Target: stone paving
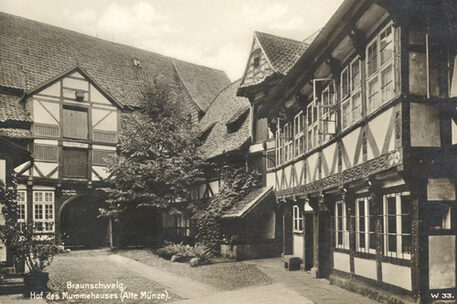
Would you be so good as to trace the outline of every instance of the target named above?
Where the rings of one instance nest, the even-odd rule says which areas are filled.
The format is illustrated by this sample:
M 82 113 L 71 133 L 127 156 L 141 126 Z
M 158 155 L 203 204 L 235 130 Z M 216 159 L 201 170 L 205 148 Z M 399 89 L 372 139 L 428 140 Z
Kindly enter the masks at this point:
M 283 266 L 283 262 L 278 258 L 274 259 L 263 259 L 247 261 L 243 263 L 253 263 L 263 272 L 272 278 L 274 282 L 278 283 L 287 289 L 295 291 L 300 295 L 307 298 L 316 304 L 372 304 L 379 303 L 366 297 L 349 291 L 334 285 L 329 284 L 328 280 L 324 279 L 316 279 L 308 272 L 302 270 L 292 271 L 286 271 Z
M 377 303 L 367 298 L 330 284 L 325 279 L 315 279 L 309 273 L 302 271 L 286 271 L 283 267 L 283 263 L 279 258 L 254 260 L 238 263 L 247 264 L 257 268 L 272 279 L 272 283 L 230 290 L 224 290 L 203 282 L 136 261 L 132 259 L 105 251 L 84 251 L 70 254 L 66 257 L 57 258 L 57 263 L 51 264 L 51 275 L 67 280 L 67 276 L 73 275 L 82 278 L 90 277 L 94 280 L 130 280 L 131 284 L 136 283 L 136 290 L 147 287 L 154 289 L 166 289 L 173 297 L 167 301 L 163 300 L 155 303 L 164 303 L 169 302 L 186 304 L 209 303 L 225 304 L 234 303 L 254 303 L 271 304 L 275 303 L 314 304 L 372 304 Z M 9 296 L 0 296 L 0 304 L 25 303 L 37 303 L 42 304 L 47 302 L 33 300 L 24 300 L 19 294 Z M 135 301 L 125 300 L 124 303 L 152 303 L 146 300 Z M 118 300 L 114 302 L 98 301 L 96 303 L 122 303 Z M 83 301 L 73 303 L 95 303 L 91 301 Z M 63 273 L 59 274 L 55 272 L 64 268 Z M 76 260 L 76 265 L 64 266 L 68 263 L 74 264 Z M 104 269 L 103 276 L 99 270 Z M 49 303 L 63 303 L 61 302 L 48 302 Z

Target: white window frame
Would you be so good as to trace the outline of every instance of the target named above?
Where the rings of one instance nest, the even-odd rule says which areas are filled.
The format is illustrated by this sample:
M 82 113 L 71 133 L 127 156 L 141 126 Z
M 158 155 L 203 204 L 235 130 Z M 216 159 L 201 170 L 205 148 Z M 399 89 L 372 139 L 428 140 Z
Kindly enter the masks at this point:
M 307 149 L 308 151 L 319 146 L 319 110 L 316 103 L 316 99 L 307 106 L 307 139 L 308 137 L 307 145 Z M 311 117 L 311 123 L 310 125 L 309 117 Z
M 367 77 L 366 81 L 367 103 L 367 115 L 377 110 L 381 106 L 391 100 L 395 97 L 395 75 L 394 60 L 395 54 L 393 53 L 391 57 L 385 62 L 381 64 L 381 36 L 386 30 L 391 29 L 393 52 L 395 48 L 395 31 L 393 27 L 393 23 L 389 22 L 369 43 L 366 48 L 366 71 Z M 393 88 L 393 94 L 384 100 L 383 95 L 383 88 L 385 87 L 382 83 L 382 73 L 389 68 L 391 68 Z M 377 69 L 372 75 L 368 75 L 368 68 L 369 64 L 368 59 L 368 51 L 371 46 L 376 43 L 377 45 L 376 51 L 377 56 L 376 57 Z M 370 103 L 369 86 L 370 83 L 376 83 L 377 91 L 373 94 L 371 96 L 377 95 L 376 99 L 374 103 Z
M 304 111 L 300 111 L 294 118 L 294 157 L 296 158 L 303 154 L 305 151 L 305 119 Z
M 335 248 L 344 249 L 349 249 L 349 232 L 347 228 L 347 224 L 346 203 L 343 201 L 337 201 L 335 204 L 335 208 L 334 212 L 335 216 Z M 342 213 L 341 216 L 338 212 L 338 205 L 342 205 Z M 338 224 L 341 219 L 342 223 L 342 228 L 340 231 L 338 228 Z M 339 244 L 340 240 L 339 236 L 339 232 L 341 232 L 342 236 L 341 244 Z
M 337 102 L 337 98 L 336 85 L 334 81 L 331 81 L 326 88 L 322 91 L 321 98 L 321 102 L 322 104 L 320 114 L 320 122 L 321 126 L 320 131 L 321 142 L 324 143 L 328 141 L 332 138 L 332 134 L 336 134 L 336 109 L 334 108 Z M 330 127 L 330 125 L 333 121 L 333 128 Z M 331 91 L 333 87 L 333 95 Z
M 298 205 L 294 205 L 293 208 L 293 232 L 298 233 L 303 232 L 303 216 L 301 213 Z
M 18 224 L 19 223 L 26 223 L 27 221 L 27 191 L 25 190 L 17 190 L 17 194 L 16 199 L 18 207 L 18 215 L 19 217 L 20 213 L 21 207 L 23 207 L 24 214 L 24 218 L 23 219 L 18 217 Z M 23 200 L 19 197 L 22 196 L 23 196 Z
M 411 260 L 411 253 L 402 253 L 402 241 L 403 243 L 402 235 L 411 235 L 411 233 L 407 234 L 403 233 L 402 228 L 402 216 L 405 215 L 401 213 L 401 197 L 411 196 L 410 192 L 401 192 L 395 193 L 387 194 L 383 196 L 383 225 L 384 245 L 384 249 L 383 251 L 385 256 L 397 258 Z M 396 233 L 388 233 L 388 198 L 392 198 L 395 197 L 396 201 L 396 215 L 395 213 L 396 221 Z M 388 235 L 396 235 L 396 251 L 389 250 L 388 243 Z
M 50 233 L 55 232 L 55 196 L 54 191 L 47 191 L 37 190 L 33 192 L 33 206 L 32 211 L 34 227 L 34 232 L 45 233 Z M 42 218 L 37 218 L 36 207 L 41 206 L 42 212 Z M 50 214 L 51 216 L 50 218 L 46 218 L 46 211 L 49 207 L 51 210 Z M 42 229 L 37 229 L 35 225 L 42 222 Z M 50 229 L 47 227 L 51 227 Z
M 373 214 L 370 209 L 369 198 L 367 197 L 363 197 L 355 200 L 355 221 L 356 243 L 356 251 L 361 252 L 375 254 L 377 249 L 370 248 L 370 238 L 372 237 L 376 238 L 376 231 L 370 231 L 370 220 L 376 221 L 376 217 Z M 360 246 L 360 238 L 362 232 L 364 235 L 365 246 L 363 247 Z M 360 219 L 364 217 L 364 230 L 360 232 Z M 364 214 L 360 214 L 359 204 L 362 203 L 364 206 Z
M 348 94 L 342 100 L 341 105 L 341 109 L 342 129 L 344 130 L 348 128 L 357 122 L 361 120 L 363 116 L 362 109 L 362 94 L 361 90 L 362 84 L 362 65 L 361 61 L 360 56 L 356 56 L 341 73 L 341 79 L 343 79 L 343 73 L 347 73 L 348 81 Z M 353 67 L 356 62 L 358 62 L 359 68 L 360 81 L 358 86 L 356 88 L 353 82 Z M 356 112 L 354 107 L 357 94 L 360 100 L 359 106 Z M 348 111 L 347 116 L 345 116 L 345 107 L 348 107 Z M 342 83 L 341 86 L 343 88 Z

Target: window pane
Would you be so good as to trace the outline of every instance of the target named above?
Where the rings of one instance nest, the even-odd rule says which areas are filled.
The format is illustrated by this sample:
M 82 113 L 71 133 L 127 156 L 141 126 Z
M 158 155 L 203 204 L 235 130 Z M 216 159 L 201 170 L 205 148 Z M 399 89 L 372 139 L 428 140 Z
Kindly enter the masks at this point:
M 381 74 L 381 78 L 382 84 L 381 83 L 382 89 L 382 101 L 385 102 L 391 99 L 394 95 L 394 81 L 393 68 L 391 64 L 390 66 L 383 70 Z
M 406 253 L 410 254 L 411 252 L 411 235 L 403 235 L 402 238 L 402 253 Z
M 391 251 L 396 252 L 397 248 L 396 237 L 396 235 L 388 235 L 388 251 Z
M 392 215 L 393 216 L 388 216 L 387 220 L 388 228 L 387 232 L 390 233 L 395 233 L 397 232 L 396 225 L 396 216 Z
M 381 32 L 380 41 L 380 49 L 381 57 L 380 55 L 381 65 L 382 65 L 388 61 L 393 57 L 393 36 L 392 29 L 393 28 L 389 27 L 382 34 Z
M 379 90 L 380 85 L 378 79 L 378 77 L 374 77 L 368 84 L 368 112 L 371 112 L 377 109 L 379 104 Z
M 402 196 L 401 198 L 401 202 L 402 222 L 402 234 L 410 234 L 411 232 L 411 217 L 410 213 L 411 201 L 411 197 L 409 196 Z
M 365 233 L 360 233 L 359 242 L 359 247 L 363 249 L 366 247 L 365 238 Z
M 342 80 L 341 78 L 342 86 L 342 97 L 346 97 L 349 93 L 349 88 L 348 71 L 347 69 L 342 72 Z
M 360 90 L 359 92 L 353 95 L 352 98 L 352 121 L 355 122 L 361 119 L 362 110 L 361 103 L 361 95 Z
M 351 73 L 352 71 L 351 78 L 351 87 L 352 91 L 353 91 L 360 87 L 361 81 L 360 66 L 360 62 L 361 61 L 357 60 L 351 65 Z
M 387 206 L 388 204 L 387 214 L 391 215 L 395 215 L 396 213 L 396 197 L 390 197 L 388 198 L 387 199 Z
M 369 236 L 369 248 L 372 249 L 376 249 L 376 234 L 374 233 L 370 233 Z
M 343 233 L 341 231 L 338 231 L 338 240 L 337 244 L 340 245 L 344 244 L 343 243 L 342 241 Z
M 370 76 L 374 74 L 377 70 L 378 69 L 377 62 L 377 42 L 374 42 L 373 44 L 368 47 L 368 55 L 367 62 L 368 76 Z
M 343 120 L 342 125 L 343 123 L 343 129 L 349 127 L 350 123 L 350 103 L 348 99 L 347 101 L 343 103 L 342 108 L 343 108 L 342 111 L 343 112 L 342 115 Z

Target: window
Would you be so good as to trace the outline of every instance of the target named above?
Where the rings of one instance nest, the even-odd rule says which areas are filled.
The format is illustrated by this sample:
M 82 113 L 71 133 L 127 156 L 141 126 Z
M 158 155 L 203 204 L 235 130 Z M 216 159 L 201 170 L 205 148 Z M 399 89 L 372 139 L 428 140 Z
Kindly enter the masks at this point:
M 295 116 L 294 121 L 294 147 L 295 149 L 294 156 L 297 157 L 303 154 L 305 150 L 305 133 L 304 135 L 305 127 L 305 119 L 304 112 L 302 111 Z
M 376 253 L 376 237 L 375 233 L 376 219 L 373 210 L 371 210 L 368 198 L 358 198 L 355 203 L 355 219 L 356 241 L 356 250 L 360 252 L 371 253 Z
M 78 149 L 64 148 L 63 151 L 63 177 L 82 178 L 87 178 L 87 160 L 88 162 L 87 150 L 82 149 Z
M 88 139 L 88 112 L 87 108 L 74 107 L 68 106 L 63 106 L 63 137 L 82 139 Z
M 410 216 L 411 201 L 410 192 L 404 192 L 402 193 L 398 193 L 385 195 L 383 199 L 383 219 L 384 251 L 384 255 L 396 258 L 406 259 L 410 259 L 411 249 L 411 214 Z
M 276 160 L 275 157 L 275 150 L 270 150 L 266 152 L 266 169 L 271 169 L 275 167 Z
M 368 46 L 366 52 L 367 64 L 367 112 L 370 113 L 376 110 L 383 104 L 393 98 L 395 94 L 393 58 L 394 50 L 393 29 L 390 24 L 378 34 Z
M 35 231 L 42 232 L 54 232 L 54 191 L 33 191 L 33 213 L 34 227 Z
M 58 162 L 58 146 L 46 145 L 38 144 L 34 144 L 34 160 Z
M 286 162 L 292 159 L 293 159 L 293 125 L 286 123 L 284 126 L 284 135 L 283 133 L 284 139 L 284 162 Z
M 27 220 L 27 198 L 27 194 L 26 190 L 19 190 L 17 191 L 17 195 L 18 213 L 18 222 L 21 223 L 25 223 Z
M 349 232 L 347 228 L 346 207 L 346 203 L 343 201 L 338 201 L 335 205 L 335 248 L 349 249 Z
M 115 152 L 114 151 L 102 150 L 93 150 L 92 155 L 92 163 L 95 165 L 99 165 L 106 166 L 107 164 L 107 160 L 114 155 Z
M 321 125 L 320 128 L 320 133 L 322 136 L 322 142 L 328 141 L 336 132 L 336 110 L 335 106 L 337 101 L 337 98 L 335 86 L 335 82 L 332 81 L 322 92 L 321 103 L 320 121 Z
M 254 68 L 258 68 L 260 65 L 260 57 L 255 57 L 253 61 L 253 64 Z
M 293 208 L 293 231 L 296 232 L 302 232 L 303 230 L 303 217 L 300 212 L 299 207 L 300 206 L 294 205 Z
M 307 149 L 310 150 L 314 148 L 318 145 L 319 130 L 318 129 L 318 108 L 315 101 L 314 101 L 308 105 L 307 110 L 308 121 L 307 130 L 307 138 L 308 142 L 307 145 Z
M 348 90 L 341 105 L 342 119 L 342 128 L 345 129 L 358 121 L 362 118 L 362 109 L 361 86 L 361 62 L 359 56 L 352 61 L 349 65 L 342 73 L 342 82 L 349 77 L 350 79 L 348 86 L 347 84 Z

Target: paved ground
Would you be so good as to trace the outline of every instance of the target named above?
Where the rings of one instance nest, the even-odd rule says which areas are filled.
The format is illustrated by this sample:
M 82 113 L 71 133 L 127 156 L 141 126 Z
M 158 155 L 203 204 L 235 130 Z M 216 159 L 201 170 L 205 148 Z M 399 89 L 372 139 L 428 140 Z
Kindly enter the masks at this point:
M 371 304 L 375 302 L 361 296 L 329 284 L 327 280 L 315 279 L 309 274 L 303 271 L 286 272 L 280 259 L 267 259 L 202 266 L 195 268 L 191 268 L 186 264 L 174 263 L 158 260 L 147 253 L 132 253 L 114 254 L 105 250 L 96 250 L 92 251 L 81 251 L 57 256 L 50 268 L 50 286 L 54 291 L 67 292 L 74 294 L 94 292 L 99 293 L 114 293 L 125 297 L 123 303 L 162 303 L 173 302 L 173 304 L 214 303 L 220 304 L 231 303 L 258 303 L 271 304 L 275 303 L 332 304 Z M 123 294 L 119 290 L 119 285 L 104 289 L 82 289 L 68 288 L 67 281 L 75 284 L 92 283 L 123 283 L 125 287 Z M 120 299 L 112 300 L 74 299 L 63 301 L 46 301 L 50 303 L 122 303 Z M 154 295 L 162 295 L 168 297 L 162 300 L 143 298 L 133 299 L 133 294 L 141 295 L 141 291 L 149 291 Z M 0 304 L 20 303 L 22 299 L 17 296 L 0 296 Z M 244 288 L 239 283 L 249 281 L 252 285 Z M 214 272 L 222 276 L 222 280 L 215 279 Z M 23 303 L 45 303 L 31 300 Z M 125 256 L 136 257 L 137 261 Z M 143 259 L 149 263 L 142 263 Z M 204 278 L 209 275 L 210 279 Z M 226 286 L 222 284 L 225 280 Z

